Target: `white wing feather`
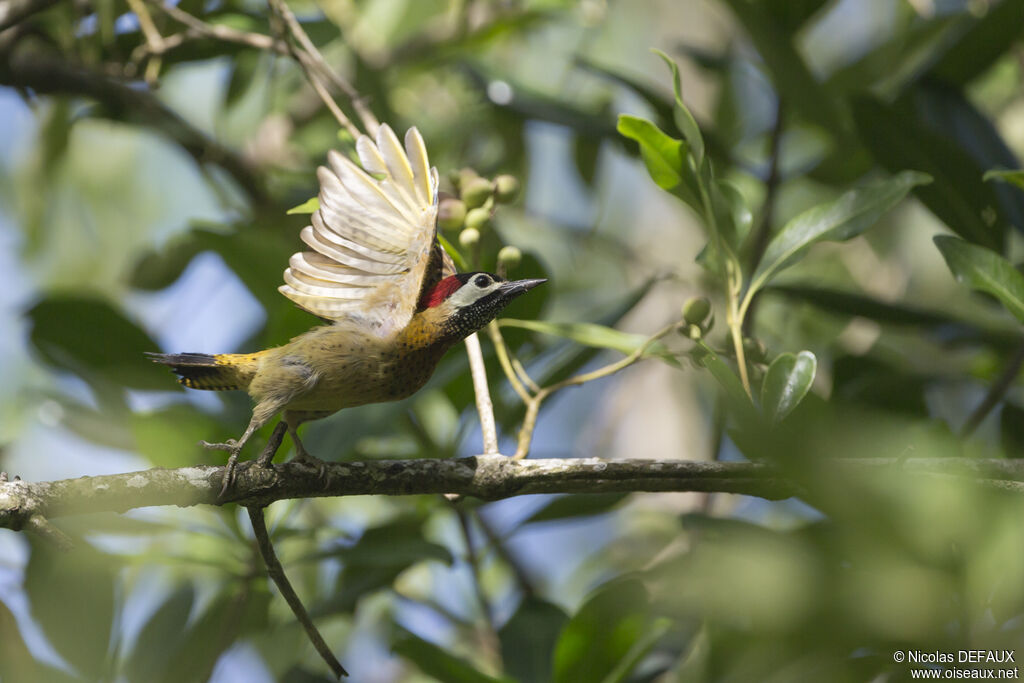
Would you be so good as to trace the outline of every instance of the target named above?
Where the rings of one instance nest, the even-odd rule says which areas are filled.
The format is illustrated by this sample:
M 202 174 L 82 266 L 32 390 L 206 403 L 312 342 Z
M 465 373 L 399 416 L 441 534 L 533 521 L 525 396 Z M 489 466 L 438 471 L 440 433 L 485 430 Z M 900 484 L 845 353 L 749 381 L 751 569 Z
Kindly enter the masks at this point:
M 382 337 L 404 327 L 415 312 L 422 283 L 435 239 L 438 193 L 438 170 L 430 168 L 423 139 L 414 127 L 406 133 L 404 150 L 390 126 L 381 125 L 375 142 L 363 135 L 355 145 L 362 167 L 333 150 L 328 155 L 329 167 L 318 168 L 320 207 L 300 236 L 313 251 L 293 254 L 279 291 L 301 307 L 320 317 L 337 320 L 348 318 L 361 319 Z

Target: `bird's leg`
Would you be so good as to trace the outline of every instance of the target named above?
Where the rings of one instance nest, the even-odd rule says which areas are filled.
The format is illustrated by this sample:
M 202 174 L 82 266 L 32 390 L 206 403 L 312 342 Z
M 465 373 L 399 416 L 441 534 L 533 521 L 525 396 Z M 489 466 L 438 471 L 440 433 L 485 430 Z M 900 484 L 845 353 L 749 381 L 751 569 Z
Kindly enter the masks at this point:
M 273 459 L 283 440 L 287 425 L 285 421 L 281 419 L 275 427 L 273 432 L 266 446 L 256 460 L 256 465 L 265 468 L 270 466 Z
M 306 450 L 299 437 L 297 432 L 298 426 L 302 423 L 302 419 L 294 414 L 286 412 L 284 417 L 287 424 L 288 431 L 296 450 L 296 454 L 293 458 L 293 461 L 301 462 L 316 468 L 318 477 L 323 483 L 324 489 L 330 484 L 330 478 L 327 469 L 326 463 L 322 460 L 312 455 Z
M 206 448 L 229 451 L 230 455 L 227 462 L 221 490 L 218 496 L 219 500 L 224 498 L 228 490 L 233 484 L 235 479 L 238 457 L 240 451 L 255 431 L 262 427 L 277 411 L 275 406 L 266 405 L 261 403 L 256 406 L 249 424 L 243 434 L 237 441 L 229 439 L 226 443 L 211 444 L 205 441 L 200 441 L 200 445 Z

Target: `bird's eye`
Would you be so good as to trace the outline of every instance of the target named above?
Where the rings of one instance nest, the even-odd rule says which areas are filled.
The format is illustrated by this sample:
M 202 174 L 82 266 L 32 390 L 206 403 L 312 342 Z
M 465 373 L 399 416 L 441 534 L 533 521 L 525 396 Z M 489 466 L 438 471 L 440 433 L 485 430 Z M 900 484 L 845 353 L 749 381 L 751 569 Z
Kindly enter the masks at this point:
M 485 288 L 492 283 L 489 278 L 485 275 L 478 275 L 474 280 L 475 285 L 480 288 Z

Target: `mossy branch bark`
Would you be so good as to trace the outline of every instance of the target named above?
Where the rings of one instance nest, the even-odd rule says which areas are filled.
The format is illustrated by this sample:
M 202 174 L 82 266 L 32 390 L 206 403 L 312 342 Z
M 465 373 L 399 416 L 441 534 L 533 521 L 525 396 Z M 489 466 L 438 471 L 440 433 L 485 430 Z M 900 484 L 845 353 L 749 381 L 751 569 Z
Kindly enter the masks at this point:
M 264 506 L 281 499 L 364 495 L 454 494 L 492 500 L 527 494 L 668 491 L 725 492 L 779 500 L 801 494 L 801 484 L 772 466 L 755 463 L 721 463 L 678 460 L 630 460 L 606 461 L 594 458 L 575 459 L 514 460 L 497 454 L 455 459 L 386 460 L 327 464 L 327 486 L 316 469 L 292 462 L 262 468 L 245 462 L 238 468 L 237 479 L 223 499 L 219 499 L 225 467 L 206 466 L 160 469 L 46 482 L 0 481 L 0 528 L 24 529 L 36 515 L 46 518 L 100 512 L 123 512 L 138 507 L 236 503 L 248 506 Z M 994 488 L 1024 491 L 1024 460 L 988 460 L 953 458 L 922 458 L 900 459 L 875 458 L 824 461 L 815 476 L 830 468 L 838 478 L 851 470 L 908 472 L 964 476 Z

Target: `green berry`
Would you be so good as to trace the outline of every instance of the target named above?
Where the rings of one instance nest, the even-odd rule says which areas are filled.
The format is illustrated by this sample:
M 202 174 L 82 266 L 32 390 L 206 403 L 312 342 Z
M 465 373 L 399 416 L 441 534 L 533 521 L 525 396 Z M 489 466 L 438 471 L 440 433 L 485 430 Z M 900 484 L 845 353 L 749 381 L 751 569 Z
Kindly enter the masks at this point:
M 466 190 L 464 189 L 475 180 L 480 178 L 479 174 L 474 169 L 466 167 L 458 171 L 455 175 L 455 181 L 454 183 L 460 192 Z
M 496 200 L 502 203 L 508 203 L 514 200 L 520 191 L 520 185 L 519 181 L 515 176 L 504 174 L 496 177 L 494 181 Z
M 707 318 L 711 311 L 711 305 L 709 300 L 704 297 L 692 297 L 683 304 L 681 312 L 684 320 L 688 323 L 697 325 L 701 325 Z
M 483 178 L 476 177 L 461 185 L 461 197 L 469 209 L 481 207 L 493 193 L 494 187 L 491 182 Z
M 522 257 L 522 253 L 520 249 L 514 246 L 509 245 L 502 248 L 499 252 L 497 258 L 498 262 L 506 271 L 514 269 L 521 263 Z
M 472 227 L 468 227 L 459 234 L 459 244 L 465 249 L 472 249 L 480 242 L 480 231 Z
M 459 229 L 463 224 L 466 218 L 467 212 L 466 206 L 461 200 L 454 198 L 445 198 L 440 202 L 438 210 L 438 224 L 441 229 L 449 232 Z
M 686 327 L 686 336 L 695 341 L 697 341 L 701 339 L 703 335 L 703 331 L 701 327 L 697 324 L 688 324 Z
M 481 230 L 487 227 L 491 218 L 490 210 L 480 207 L 467 211 L 465 222 L 467 228 L 472 228 L 477 230 Z

